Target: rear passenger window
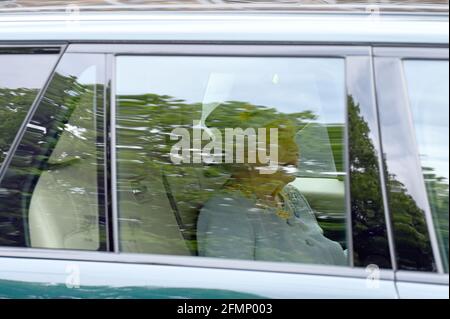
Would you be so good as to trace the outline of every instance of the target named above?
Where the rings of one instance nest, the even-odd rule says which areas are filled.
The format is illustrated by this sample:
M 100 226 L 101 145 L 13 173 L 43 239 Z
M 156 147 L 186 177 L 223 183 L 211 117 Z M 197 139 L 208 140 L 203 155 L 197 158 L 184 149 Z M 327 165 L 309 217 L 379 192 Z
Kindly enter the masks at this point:
M 120 56 L 117 60 L 116 132 L 117 186 L 120 250 L 126 252 L 201 256 L 235 259 L 342 265 L 348 265 L 346 233 L 346 166 L 344 162 L 346 107 L 344 60 L 331 58 L 292 58 Z
M 30 54 L 22 53 L 21 49 L 10 52 L 12 50 L 0 50 L 0 168 L 16 135 L 29 109 L 33 103 L 39 91 L 43 86 L 58 58 L 58 54 Z
M 66 54 L 60 62 L 56 71 L 31 120 L 0 185 L 0 245 L 7 246 L 91 250 L 106 250 L 105 212 L 104 207 L 104 139 L 103 135 L 104 69 L 104 55 Z
M 427 61 L 411 60 L 404 62 L 404 66 L 410 102 L 424 179 L 431 211 L 433 215 L 435 226 L 446 271 L 448 272 L 449 244 L 449 130 L 449 61 Z

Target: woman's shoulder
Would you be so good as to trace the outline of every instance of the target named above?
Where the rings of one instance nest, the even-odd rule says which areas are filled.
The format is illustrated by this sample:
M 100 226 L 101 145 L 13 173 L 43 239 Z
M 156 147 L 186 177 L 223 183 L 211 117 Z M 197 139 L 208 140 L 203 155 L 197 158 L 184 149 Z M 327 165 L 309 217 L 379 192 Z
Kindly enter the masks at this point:
M 220 191 L 209 198 L 203 205 L 201 212 L 208 211 L 233 213 L 231 212 L 241 211 L 245 209 L 249 209 L 254 206 L 251 200 L 245 197 L 244 195 L 237 191 Z
M 296 187 L 290 184 L 289 184 L 284 187 L 283 192 L 283 193 L 292 203 L 298 207 L 303 207 L 311 211 L 312 211 L 311 207 L 309 205 L 308 201 Z
M 225 232 L 230 236 L 238 236 L 237 233 L 242 233 L 239 236 L 249 237 L 245 232 L 251 232 L 251 226 L 247 217 L 254 207 L 248 199 L 244 198 L 239 194 L 225 192 L 216 194 L 206 201 L 201 209 L 200 209 L 197 222 L 197 235 L 202 238 L 210 231 L 209 237 Z

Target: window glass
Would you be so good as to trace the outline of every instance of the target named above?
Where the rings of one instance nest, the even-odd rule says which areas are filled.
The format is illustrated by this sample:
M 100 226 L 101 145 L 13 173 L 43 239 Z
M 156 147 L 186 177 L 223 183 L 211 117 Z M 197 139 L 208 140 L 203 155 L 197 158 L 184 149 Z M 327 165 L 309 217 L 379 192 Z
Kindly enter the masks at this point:
M 50 73 L 58 55 L 54 54 L 6 54 L 4 51 L 0 53 L 0 167 L 2 163 L 16 135 L 16 134 L 39 91 L 43 86 Z
M 352 214 L 353 265 L 357 267 L 366 267 L 370 265 L 376 265 L 380 268 L 392 269 L 392 265 L 388 238 L 387 229 L 380 177 L 379 158 L 381 154 L 377 113 L 372 91 L 374 86 L 371 77 L 366 75 L 371 74 L 371 57 L 358 57 L 346 57 L 346 67 L 348 98 L 348 148 L 351 216 Z
M 346 106 L 344 59 L 284 58 L 121 56 L 117 58 L 117 103 L 116 142 L 120 249 L 127 252 L 200 256 L 236 259 L 346 265 L 347 261 L 344 145 Z
M 106 240 L 103 191 L 104 148 L 102 128 L 103 124 L 104 56 L 100 55 L 66 54 L 59 64 L 50 84 L 29 124 L 0 185 L 0 245 L 46 248 L 94 250 L 105 250 Z
M 404 62 L 405 73 L 413 119 L 416 132 L 416 139 L 418 144 L 423 175 L 436 230 L 446 271 L 448 272 L 449 242 L 449 127 L 449 61 L 426 61 L 412 60 Z

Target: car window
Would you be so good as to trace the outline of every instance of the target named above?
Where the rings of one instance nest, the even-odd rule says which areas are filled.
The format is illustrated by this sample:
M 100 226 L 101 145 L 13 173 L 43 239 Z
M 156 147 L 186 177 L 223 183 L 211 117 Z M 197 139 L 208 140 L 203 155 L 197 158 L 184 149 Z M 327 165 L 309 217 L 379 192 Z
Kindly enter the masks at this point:
M 381 150 L 380 146 L 379 127 L 375 102 L 372 91 L 374 87 L 373 80 L 370 76 L 371 72 L 371 57 L 346 57 L 346 68 L 348 97 L 347 102 L 348 124 L 348 158 L 352 231 L 353 267 L 372 267 L 377 264 L 377 268 L 392 269 L 392 259 L 389 245 L 388 234 L 382 189 L 380 163 Z
M 404 68 L 413 120 L 416 133 L 416 138 L 419 150 L 421 165 L 430 206 L 446 271 L 448 272 L 449 244 L 449 166 L 449 61 L 431 61 L 409 60 L 404 62 Z
M 383 147 L 384 179 L 386 190 L 387 202 L 392 222 L 392 228 L 395 250 L 396 267 L 400 270 L 431 272 L 437 271 L 426 217 L 427 203 L 426 195 L 423 191 L 421 172 L 417 169 L 420 165 L 416 146 L 414 133 L 409 116 L 410 110 L 405 92 L 405 83 L 402 60 L 397 57 L 375 57 L 374 64 L 376 76 L 377 98 L 377 104 L 379 109 L 380 127 Z
M 31 120 L 0 185 L 0 245 L 5 246 L 93 250 L 104 250 L 106 243 L 105 219 L 103 206 L 104 200 L 103 180 L 104 160 L 103 125 L 104 55 L 66 54 L 60 62 L 54 75 L 36 111 Z
M 116 132 L 117 188 L 120 250 L 124 252 L 197 256 L 237 259 L 341 265 L 348 265 L 346 233 L 346 173 L 344 161 L 346 111 L 345 60 L 336 58 L 187 57 L 165 56 L 118 56 L 116 68 Z
M 0 50 L 0 167 L 27 113 L 38 93 L 49 76 L 53 66 L 58 58 L 58 54 L 26 54 L 16 50 L 12 53 L 6 50 Z

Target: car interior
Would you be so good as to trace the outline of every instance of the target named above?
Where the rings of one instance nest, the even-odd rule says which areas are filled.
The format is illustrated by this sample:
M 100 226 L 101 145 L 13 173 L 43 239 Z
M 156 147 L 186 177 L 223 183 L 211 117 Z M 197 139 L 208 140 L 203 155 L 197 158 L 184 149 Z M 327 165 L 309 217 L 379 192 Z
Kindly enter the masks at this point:
M 47 168 L 41 172 L 38 180 L 32 187 L 32 197 L 27 205 L 30 247 L 90 250 L 99 250 L 101 237 L 99 226 L 100 215 L 99 208 L 99 183 L 95 116 L 92 116 L 93 102 L 89 95 L 81 95 L 81 99 L 64 125 L 64 128 L 48 158 Z M 165 165 L 149 167 L 143 176 L 118 179 L 118 199 L 120 238 L 120 249 L 124 252 L 181 255 L 197 255 L 196 230 L 199 212 L 205 202 L 216 192 L 220 190 L 230 177 L 229 173 L 213 165 L 202 165 L 185 164 L 177 166 L 171 165 L 169 170 Z M 317 123 L 310 123 L 297 133 L 296 141 L 302 151 L 296 180 L 291 184 L 303 194 L 318 217 L 319 223 L 323 220 L 341 225 L 342 231 L 338 233 L 328 233 L 325 226 L 325 235 L 345 246 L 345 210 L 344 179 L 338 174 L 327 126 Z M 224 100 L 227 93 L 208 89 L 204 99 L 201 118 L 202 123 L 219 104 L 213 105 L 211 101 Z M 226 87 L 227 78 L 220 77 L 213 79 L 212 83 L 220 83 Z M 127 160 L 119 155 L 118 160 L 123 161 Z

